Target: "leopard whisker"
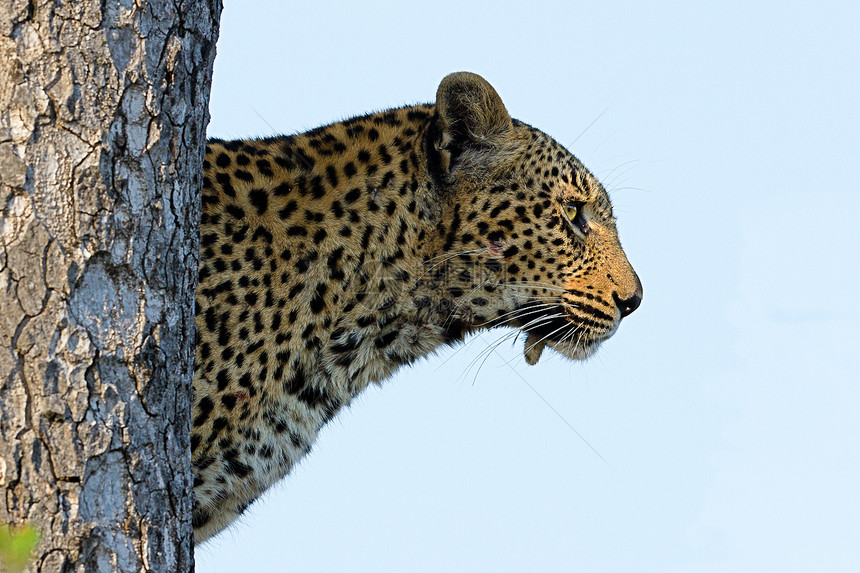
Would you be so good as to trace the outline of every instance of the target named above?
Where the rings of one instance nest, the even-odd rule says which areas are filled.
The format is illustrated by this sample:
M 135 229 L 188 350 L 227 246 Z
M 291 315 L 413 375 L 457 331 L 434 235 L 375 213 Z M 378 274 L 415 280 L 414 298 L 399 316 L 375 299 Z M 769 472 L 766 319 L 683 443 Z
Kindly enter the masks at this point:
M 574 323 L 568 323 L 558 328 L 552 332 L 542 337 L 542 338 L 528 346 L 525 351 L 527 353 L 545 341 L 549 339 L 558 332 L 568 328 L 575 327 Z
M 542 313 L 543 309 L 555 307 L 559 305 L 548 303 L 543 303 L 545 304 L 531 306 L 514 310 L 507 313 L 487 322 L 490 328 L 498 326 L 505 325 L 511 321 L 519 319 L 528 316 Z M 518 327 L 522 329 L 523 327 Z
M 486 360 L 492 352 L 496 348 L 511 338 L 516 337 L 518 333 L 514 332 L 509 332 L 501 336 L 481 350 L 470 362 L 460 376 L 458 376 L 458 381 L 465 378 L 470 372 L 478 360 L 482 360 L 477 370 L 475 378 L 473 380 L 473 385 L 477 378 L 477 376 Z
M 497 316 L 497 318 L 503 317 L 515 314 L 521 312 L 525 312 L 543 308 L 548 308 L 554 306 L 558 306 L 558 302 L 541 302 L 540 304 L 536 304 L 525 306 L 520 306 Z

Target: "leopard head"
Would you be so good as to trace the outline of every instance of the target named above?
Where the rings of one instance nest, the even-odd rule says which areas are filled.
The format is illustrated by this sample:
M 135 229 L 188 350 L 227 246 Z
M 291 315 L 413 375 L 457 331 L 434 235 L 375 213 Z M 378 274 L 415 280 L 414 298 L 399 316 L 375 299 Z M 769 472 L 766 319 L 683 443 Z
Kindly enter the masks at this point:
M 470 315 L 474 329 L 511 325 L 526 333 L 524 355 L 528 364 L 535 364 L 546 346 L 571 359 L 586 359 L 617 330 L 622 319 L 638 308 L 642 299 L 642 285 L 621 246 L 609 196 L 601 184 L 577 158 L 545 133 L 511 118 L 496 90 L 481 77 L 470 73 L 456 73 L 445 77 L 438 88 L 434 124 L 429 134 L 429 163 L 444 200 L 440 235 L 455 267 L 446 274 L 464 299 L 457 306 Z

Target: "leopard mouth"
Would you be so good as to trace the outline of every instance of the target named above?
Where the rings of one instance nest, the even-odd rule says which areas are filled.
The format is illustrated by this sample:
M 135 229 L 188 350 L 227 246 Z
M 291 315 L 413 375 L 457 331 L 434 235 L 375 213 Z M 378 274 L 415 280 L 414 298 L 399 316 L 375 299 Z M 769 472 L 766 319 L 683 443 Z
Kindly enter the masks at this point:
M 602 342 L 608 338 L 592 331 L 591 327 L 584 325 L 566 312 L 562 304 L 550 304 L 531 301 L 520 307 L 516 319 L 510 323 L 522 329 L 527 336 L 524 346 L 524 358 L 529 365 L 535 365 L 539 361 L 544 350 L 547 346 L 568 358 L 574 360 L 583 360 L 594 354 Z
M 606 338 L 581 337 L 570 340 L 559 341 L 548 339 L 542 339 L 533 334 L 529 333 L 524 344 L 524 357 L 528 365 L 533 365 L 537 364 L 541 357 L 544 349 L 548 347 L 569 359 L 574 360 L 585 360 L 594 354 L 602 343 Z

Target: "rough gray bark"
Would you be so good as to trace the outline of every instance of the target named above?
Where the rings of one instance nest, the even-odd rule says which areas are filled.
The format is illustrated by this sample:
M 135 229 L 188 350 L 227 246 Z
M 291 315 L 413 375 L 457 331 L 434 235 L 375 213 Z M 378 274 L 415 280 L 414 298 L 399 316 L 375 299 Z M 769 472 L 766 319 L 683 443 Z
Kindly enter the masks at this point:
M 211 73 L 221 0 L 65 0 L 2 0 L 0 8 L 0 410 L 0 523 L 31 523 L 43 531 L 32 571 L 188 571 L 193 569 L 191 516 L 192 494 L 189 439 L 195 291 L 198 262 L 199 193 Z

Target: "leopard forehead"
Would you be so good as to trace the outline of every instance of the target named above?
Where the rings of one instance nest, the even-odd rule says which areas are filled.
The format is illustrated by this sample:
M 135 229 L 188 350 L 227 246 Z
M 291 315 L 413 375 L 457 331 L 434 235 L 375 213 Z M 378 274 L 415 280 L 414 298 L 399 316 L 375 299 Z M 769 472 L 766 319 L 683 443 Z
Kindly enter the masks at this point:
M 555 199 L 563 203 L 573 201 L 593 204 L 611 219 L 612 209 L 608 193 L 600 182 L 583 164 L 579 159 L 549 135 L 524 123 L 515 121 L 514 125 L 524 131 L 529 143 L 525 145 L 522 154 L 516 158 L 513 168 L 526 180 L 529 187 L 537 186 L 542 188 L 546 185 Z

